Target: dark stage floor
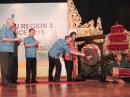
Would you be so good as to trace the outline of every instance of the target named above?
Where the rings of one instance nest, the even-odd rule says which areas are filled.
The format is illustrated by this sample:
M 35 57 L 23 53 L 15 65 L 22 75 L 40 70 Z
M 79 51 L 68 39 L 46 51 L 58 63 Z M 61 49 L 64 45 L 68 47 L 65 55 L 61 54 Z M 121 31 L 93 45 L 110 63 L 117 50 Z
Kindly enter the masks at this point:
M 41 82 L 37 84 L 31 84 L 29 85 L 22 83 L 16 86 L 0 86 L 0 97 L 130 97 L 130 84 L 127 83 L 123 84 L 115 84 L 106 82 L 101 82 L 93 80 L 88 80 L 84 82 L 79 82 L 69 83 L 65 82 L 57 83 L 51 83 L 47 84 L 47 82 Z

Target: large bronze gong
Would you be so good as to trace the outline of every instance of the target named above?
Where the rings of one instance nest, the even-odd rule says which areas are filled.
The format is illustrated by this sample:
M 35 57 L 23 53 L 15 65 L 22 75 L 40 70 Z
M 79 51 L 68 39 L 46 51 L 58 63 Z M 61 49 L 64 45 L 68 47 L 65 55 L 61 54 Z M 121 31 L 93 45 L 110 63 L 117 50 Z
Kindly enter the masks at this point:
M 81 57 L 81 64 L 86 65 L 92 66 L 97 64 L 99 62 L 100 58 L 101 55 L 100 50 L 97 45 L 93 44 L 88 44 L 84 46 L 81 50 L 81 52 L 85 53 L 86 56 L 85 57 Z

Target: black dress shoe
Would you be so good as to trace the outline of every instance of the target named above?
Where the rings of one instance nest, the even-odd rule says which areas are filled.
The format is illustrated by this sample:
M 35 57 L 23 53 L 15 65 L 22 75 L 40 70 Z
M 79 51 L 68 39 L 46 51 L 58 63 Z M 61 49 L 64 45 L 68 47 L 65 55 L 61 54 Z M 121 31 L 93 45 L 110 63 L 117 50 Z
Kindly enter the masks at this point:
M 53 82 L 53 80 L 48 80 L 48 82 Z
M 2 86 L 11 86 L 12 84 L 13 83 L 7 82 L 2 82 Z
M 11 83 L 8 83 L 4 84 L 1 85 L 5 86 L 16 86 L 16 84 Z
M 60 82 L 60 80 L 55 80 L 52 82 Z
M 31 82 L 29 81 L 25 81 L 26 84 L 27 82 L 27 84 Z
M 15 82 L 12 84 L 21 84 L 19 82 Z
M 75 82 L 72 80 L 67 80 L 67 82 Z
M 8 83 L 2 83 L 2 86 L 8 86 Z
M 38 83 L 38 81 L 31 81 L 31 83 Z
M 14 84 L 21 84 L 19 82 L 15 81 L 11 82 Z

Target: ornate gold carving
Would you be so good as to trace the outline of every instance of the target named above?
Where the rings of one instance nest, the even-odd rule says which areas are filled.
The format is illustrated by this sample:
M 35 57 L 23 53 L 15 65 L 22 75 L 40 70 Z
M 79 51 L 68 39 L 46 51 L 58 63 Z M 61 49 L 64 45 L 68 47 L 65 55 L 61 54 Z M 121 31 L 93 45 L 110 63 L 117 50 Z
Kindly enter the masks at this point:
M 73 0 L 68 0 L 68 16 L 69 26 L 69 30 L 70 30 L 74 29 L 72 30 L 77 31 L 77 36 L 79 37 L 86 36 L 90 36 L 103 34 L 102 25 L 101 18 L 99 17 L 98 16 L 96 28 L 94 25 L 94 20 L 90 20 L 89 22 L 82 25 L 81 24 L 82 20 L 80 14 L 79 15 L 78 11 L 75 6 Z
M 75 7 L 73 0 L 68 0 L 68 15 L 69 25 L 69 29 L 75 29 L 81 25 L 81 21 L 82 21 L 81 17 L 78 13 L 77 9 Z
M 78 36 L 82 37 L 83 36 L 88 36 L 99 35 L 103 34 L 102 26 L 101 22 L 101 18 L 99 17 L 98 16 L 96 28 L 94 25 L 94 20 L 90 20 L 89 22 L 84 24 L 85 25 L 81 25 L 81 26 L 77 28 L 77 32 Z
M 102 30 L 102 24 L 101 19 L 102 18 L 98 17 L 97 22 L 96 30 L 98 31 Z

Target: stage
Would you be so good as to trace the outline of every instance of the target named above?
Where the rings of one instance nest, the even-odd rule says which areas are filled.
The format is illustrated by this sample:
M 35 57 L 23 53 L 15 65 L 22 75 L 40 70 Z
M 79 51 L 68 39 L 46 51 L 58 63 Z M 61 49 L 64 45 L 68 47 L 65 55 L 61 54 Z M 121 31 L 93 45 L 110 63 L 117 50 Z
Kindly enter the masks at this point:
M 56 83 L 44 81 L 39 81 L 39 83 L 35 84 L 24 84 L 24 82 L 20 81 L 20 84 L 19 84 L 15 86 L 0 86 L 0 97 L 130 97 L 130 93 L 129 88 L 130 90 L 130 84 L 127 83 L 123 84 L 114 83 L 104 82 L 100 82 L 96 80 L 88 80 L 84 82 L 67 82 L 63 81 L 59 83 Z

